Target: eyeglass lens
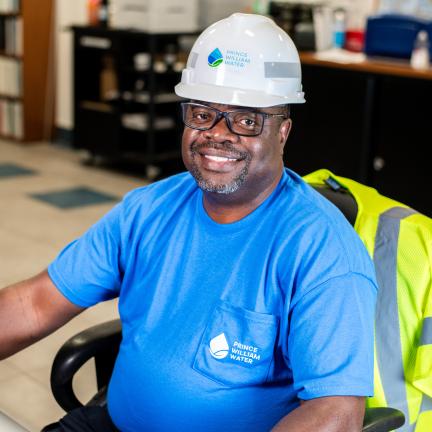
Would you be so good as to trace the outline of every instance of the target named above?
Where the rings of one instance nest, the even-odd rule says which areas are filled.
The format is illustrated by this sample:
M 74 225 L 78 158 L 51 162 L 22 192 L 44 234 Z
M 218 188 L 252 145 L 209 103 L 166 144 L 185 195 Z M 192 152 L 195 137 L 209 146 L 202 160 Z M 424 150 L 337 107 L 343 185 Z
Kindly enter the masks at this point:
M 201 130 L 206 130 L 210 129 L 219 121 L 222 116 L 226 118 L 229 129 L 233 132 L 240 135 L 256 135 L 261 133 L 265 116 L 263 113 L 251 111 L 242 111 L 222 112 L 211 107 L 190 103 L 182 103 L 183 116 L 183 120 L 186 126 Z

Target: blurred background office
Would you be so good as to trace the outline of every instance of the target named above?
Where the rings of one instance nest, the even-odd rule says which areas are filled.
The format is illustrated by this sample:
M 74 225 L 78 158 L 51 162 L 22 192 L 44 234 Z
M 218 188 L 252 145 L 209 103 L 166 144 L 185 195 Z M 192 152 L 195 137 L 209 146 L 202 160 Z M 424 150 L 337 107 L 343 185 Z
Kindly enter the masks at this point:
M 307 104 L 292 109 L 294 127 L 284 154 L 286 165 L 303 175 L 322 167 L 374 187 L 385 195 L 403 202 L 432 217 L 430 162 L 427 150 L 431 143 L 429 102 L 432 98 L 432 71 L 430 67 L 432 28 L 432 0 L 187 0 L 0 0 L 0 288 L 43 270 L 64 246 L 82 233 L 112 207 L 129 190 L 183 170 L 179 148 L 182 128 L 177 99 L 173 91 L 197 34 L 211 23 L 234 12 L 267 14 L 289 33 L 300 50 L 303 67 L 303 83 Z M 87 311 L 50 337 L 0 363 L 0 412 L 34 432 L 63 415 L 49 391 L 50 365 L 59 346 L 71 335 L 82 329 L 118 316 L 114 300 Z M 93 365 L 89 364 L 74 383 L 83 401 L 95 392 Z

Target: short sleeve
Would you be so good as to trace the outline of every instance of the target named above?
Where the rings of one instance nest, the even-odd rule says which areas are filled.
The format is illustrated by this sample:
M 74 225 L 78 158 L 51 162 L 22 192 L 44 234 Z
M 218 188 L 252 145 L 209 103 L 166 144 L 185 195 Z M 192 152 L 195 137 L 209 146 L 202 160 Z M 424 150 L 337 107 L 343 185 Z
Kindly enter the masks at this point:
M 292 368 L 294 387 L 299 398 L 305 400 L 327 396 L 368 396 L 373 394 L 374 315 L 377 286 L 363 274 L 349 273 L 331 279 L 308 291 L 292 308 L 289 326 L 288 345 L 288 356 Z
M 53 282 L 63 295 L 74 304 L 83 307 L 89 307 L 99 302 L 111 299 L 118 296 L 121 282 L 121 267 L 120 263 L 121 239 L 120 219 L 122 204 L 118 204 L 82 236 L 65 247 L 53 262 L 48 266 L 48 272 Z

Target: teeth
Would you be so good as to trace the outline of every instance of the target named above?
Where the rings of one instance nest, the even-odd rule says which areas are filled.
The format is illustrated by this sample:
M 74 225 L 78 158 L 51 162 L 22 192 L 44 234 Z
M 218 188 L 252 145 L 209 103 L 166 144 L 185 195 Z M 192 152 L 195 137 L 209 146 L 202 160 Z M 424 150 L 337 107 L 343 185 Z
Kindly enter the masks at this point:
M 236 160 L 235 158 L 231 158 L 216 156 L 204 155 L 204 157 L 213 161 L 220 162 L 234 161 Z

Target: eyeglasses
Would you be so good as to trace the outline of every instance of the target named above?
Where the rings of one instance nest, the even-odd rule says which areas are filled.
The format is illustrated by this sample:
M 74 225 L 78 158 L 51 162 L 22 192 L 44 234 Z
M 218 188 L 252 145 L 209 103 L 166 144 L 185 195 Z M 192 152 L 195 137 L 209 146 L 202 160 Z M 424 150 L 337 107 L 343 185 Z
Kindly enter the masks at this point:
M 286 114 L 271 114 L 258 111 L 246 110 L 220 111 L 215 108 L 196 103 L 188 102 L 181 103 L 182 111 L 182 118 L 185 125 L 190 128 L 203 131 L 212 129 L 223 117 L 226 120 L 227 126 L 232 133 L 242 136 L 257 136 L 261 134 L 263 129 L 265 119 L 273 117 L 278 117 L 287 118 Z

